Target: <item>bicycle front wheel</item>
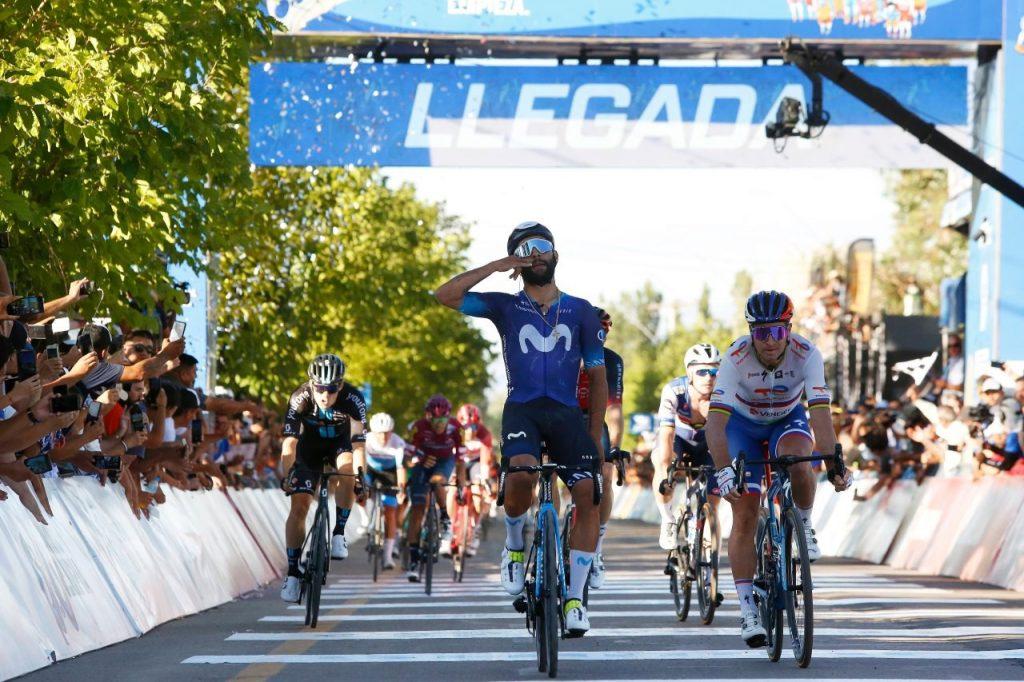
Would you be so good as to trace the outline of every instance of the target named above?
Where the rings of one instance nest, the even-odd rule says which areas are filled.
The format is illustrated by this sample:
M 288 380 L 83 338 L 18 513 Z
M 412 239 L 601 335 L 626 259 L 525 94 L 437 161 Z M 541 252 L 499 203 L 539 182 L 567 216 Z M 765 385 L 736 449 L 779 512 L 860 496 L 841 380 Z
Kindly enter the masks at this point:
M 558 575 L 558 549 L 554 532 L 554 526 L 551 519 L 548 519 L 549 529 L 544 534 L 544 579 L 542 592 L 544 628 L 546 644 L 547 662 L 547 672 L 549 677 L 553 678 L 557 676 L 558 658 L 558 644 L 561 632 L 561 620 L 560 607 L 561 587 Z
M 327 547 L 327 529 L 328 521 L 326 508 L 320 508 L 317 513 L 311 538 L 311 547 L 307 570 L 308 586 L 306 616 L 306 624 L 312 628 L 316 628 L 318 621 L 319 609 L 322 587 L 326 577 L 325 566 L 329 560 L 329 553 Z
M 677 523 L 676 554 L 677 560 L 674 572 L 674 578 L 677 588 L 675 594 L 675 606 L 677 619 L 682 622 L 688 618 L 692 595 L 692 581 L 690 575 L 691 553 L 694 549 L 687 546 L 687 522 L 684 518 Z
M 756 564 L 754 582 L 755 587 L 763 590 L 763 595 L 755 590 L 755 598 L 766 635 L 764 644 L 770 661 L 776 662 L 780 659 L 782 644 L 782 611 L 779 607 L 779 579 L 767 510 L 761 509 L 756 534 Z
M 785 595 L 785 605 L 792 642 L 792 650 L 799 667 L 806 668 L 811 663 L 813 643 L 813 591 L 810 563 L 807 553 L 806 537 L 803 522 L 794 509 L 788 508 L 783 516 L 784 530 L 786 540 L 782 558 L 785 566 L 787 591 Z
M 422 545 L 422 564 L 424 568 L 424 587 L 426 595 L 431 595 L 434 564 L 438 548 L 438 513 L 432 492 L 428 498 L 424 530 L 425 536 Z
M 701 619 L 703 624 L 708 625 L 712 623 L 717 605 L 719 548 L 718 527 L 714 511 L 709 503 L 705 503 L 702 507 L 698 519 L 698 524 L 695 543 L 697 556 L 697 590 Z

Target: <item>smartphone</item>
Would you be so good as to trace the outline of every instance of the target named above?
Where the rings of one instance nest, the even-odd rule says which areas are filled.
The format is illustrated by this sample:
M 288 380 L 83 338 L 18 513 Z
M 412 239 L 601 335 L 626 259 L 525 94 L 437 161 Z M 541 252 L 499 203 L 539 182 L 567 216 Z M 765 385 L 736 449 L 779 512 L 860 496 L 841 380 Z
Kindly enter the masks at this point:
M 80 293 L 83 295 L 90 295 L 93 290 L 93 282 L 85 282 L 80 288 Z
M 93 457 L 93 465 L 98 468 L 108 470 L 119 470 L 121 467 L 121 456 L 110 456 L 98 455 Z
M 197 444 L 201 443 L 203 438 L 202 427 L 202 421 L 199 419 L 194 419 L 191 423 L 191 440 L 193 444 Z
M 177 341 L 183 338 L 186 327 L 186 322 L 182 321 L 174 321 L 169 338 L 171 342 Z
M 132 431 L 137 432 L 144 432 L 146 428 L 144 416 L 141 410 L 137 408 L 133 408 L 130 412 L 130 419 Z
M 33 348 L 27 347 L 18 352 L 18 377 L 20 381 L 31 377 L 38 373 L 36 362 L 36 354 Z
M 44 300 L 42 296 L 35 295 L 20 298 L 10 303 L 6 308 L 8 315 L 18 317 L 35 315 L 43 312 L 43 308 Z
M 52 462 L 46 453 L 24 458 L 24 464 L 29 470 L 36 474 L 44 474 L 50 472 L 53 466 Z
M 95 423 L 98 419 L 102 406 L 99 402 L 94 400 L 89 405 L 87 414 L 86 423 L 90 424 Z
M 154 495 L 156 494 L 159 488 L 160 482 L 160 477 L 154 477 L 152 480 L 148 481 L 142 486 L 142 490 L 149 494 Z
M 54 344 L 49 344 L 51 345 L 47 345 L 45 351 L 47 359 L 51 360 L 55 359 L 59 359 L 60 355 L 58 345 Z
M 63 395 L 55 396 L 51 398 L 50 408 L 53 413 L 59 413 L 76 412 L 82 408 L 82 395 L 76 392 Z
M 35 340 L 50 340 L 52 337 L 51 329 L 49 324 L 33 324 L 31 325 L 26 325 L 27 327 L 28 338 Z
M 93 352 L 93 344 L 91 335 L 87 334 L 79 333 L 76 343 L 83 356 Z
M 214 432 L 216 428 L 216 416 L 212 413 L 206 410 L 202 410 L 201 414 L 203 420 L 205 424 L 206 431 L 210 433 Z

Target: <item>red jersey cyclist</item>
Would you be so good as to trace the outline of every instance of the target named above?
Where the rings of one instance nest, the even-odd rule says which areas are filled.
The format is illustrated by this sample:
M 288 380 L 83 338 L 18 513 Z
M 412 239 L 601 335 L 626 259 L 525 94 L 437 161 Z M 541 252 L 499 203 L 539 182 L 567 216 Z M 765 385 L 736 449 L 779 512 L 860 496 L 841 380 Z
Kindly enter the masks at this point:
M 463 404 L 457 412 L 457 420 L 462 427 L 464 453 L 462 457 L 466 467 L 468 481 L 476 487 L 472 512 L 475 516 L 474 534 L 467 547 L 467 555 L 474 556 L 479 546 L 479 520 L 488 513 L 491 502 L 485 491 L 489 491 L 489 483 L 494 468 L 493 439 L 491 432 L 482 422 L 482 416 L 478 407 L 472 404 Z M 449 499 L 449 513 L 454 514 L 454 491 Z M 450 554 L 450 542 L 448 548 Z

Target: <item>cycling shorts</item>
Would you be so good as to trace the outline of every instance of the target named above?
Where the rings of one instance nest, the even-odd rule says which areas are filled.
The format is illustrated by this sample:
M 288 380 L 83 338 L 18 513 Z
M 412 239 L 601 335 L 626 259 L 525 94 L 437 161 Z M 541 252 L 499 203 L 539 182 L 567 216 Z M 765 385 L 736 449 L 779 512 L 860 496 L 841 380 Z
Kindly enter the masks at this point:
M 436 461 L 433 467 L 427 469 L 422 461 L 411 469 L 408 485 L 412 505 L 425 505 L 427 500 L 427 493 L 430 479 L 438 476 L 443 482 L 447 483 L 455 469 L 456 461 L 453 456 Z
M 367 487 L 372 487 L 373 481 L 379 481 L 382 486 L 388 488 L 398 488 L 398 477 L 396 468 L 377 468 L 368 463 L 368 465 L 365 476 Z M 383 494 L 381 497 L 382 506 L 388 508 L 396 508 L 398 505 L 397 496 L 389 494 Z
M 703 438 L 700 439 L 694 449 L 696 449 L 698 454 L 696 458 L 688 454 L 684 455 L 685 451 L 683 447 L 683 440 L 685 440 L 676 434 L 673 441 L 673 451 L 677 457 L 683 454 L 685 459 L 690 465 L 695 467 L 706 466 L 715 466 Z
M 546 446 L 550 460 L 564 466 L 581 466 L 587 469 L 579 471 L 559 471 L 558 475 L 570 489 L 580 480 L 594 478 L 590 468 L 597 455 L 597 449 L 580 417 L 578 406 L 569 406 L 547 397 L 543 397 L 524 403 L 506 402 L 502 419 L 502 458 L 510 458 L 520 455 L 529 455 L 539 461 L 543 441 Z
M 340 454 L 353 451 L 349 438 L 343 438 L 327 440 L 310 438 L 298 440 L 295 462 L 288 475 L 291 489 L 288 495 L 299 494 L 306 494 L 313 495 L 316 491 L 320 478 L 326 467 L 334 468 L 337 464 L 337 459 Z
M 813 440 L 803 405 L 797 405 L 788 415 L 779 421 L 767 424 L 756 423 L 735 412 L 729 417 L 726 429 L 730 458 L 735 462 L 742 452 L 747 460 L 761 460 L 765 458 L 764 444 L 768 443 L 768 452 L 772 458 L 776 457 L 778 443 L 784 436 L 795 435 Z M 760 495 L 765 474 L 765 464 L 746 464 L 745 469 L 745 480 L 748 493 Z

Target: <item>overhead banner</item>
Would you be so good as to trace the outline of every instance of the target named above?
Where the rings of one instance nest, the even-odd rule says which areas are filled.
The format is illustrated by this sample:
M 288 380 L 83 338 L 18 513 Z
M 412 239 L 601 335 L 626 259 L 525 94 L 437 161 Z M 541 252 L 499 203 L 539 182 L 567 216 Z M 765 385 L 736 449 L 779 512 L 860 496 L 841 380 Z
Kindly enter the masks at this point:
M 773 121 L 782 98 L 810 99 L 810 84 L 796 68 L 786 66 L 738 68 L 627 66 L 526 67 L 387 64 L 260 63 L 251 66 L 250 157 L 256 165 L 564 167 L 762 167 L 766 166 L 943 167 L 949 163 L 846 93 L 826 82 L 823 102 L 833 118 L 821 138 L 813 140 L 792 139 L 780 154 L 765 136 L 765 123 Z M 966 139 L 968 119 L 966 67 L 862 67 L 853 69 L 958 139 Z
M 788 36 L 850 40 L 1001 41 L 1002 0 L 600 0 L 364 0 L 266 0 L 266 12 L 282 21 L 290 33 L 407 34 L 536 36 L 570 38 L 695 39 L 779 39 Z

